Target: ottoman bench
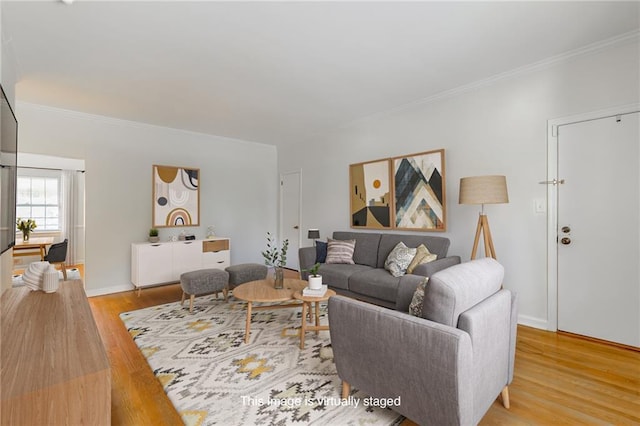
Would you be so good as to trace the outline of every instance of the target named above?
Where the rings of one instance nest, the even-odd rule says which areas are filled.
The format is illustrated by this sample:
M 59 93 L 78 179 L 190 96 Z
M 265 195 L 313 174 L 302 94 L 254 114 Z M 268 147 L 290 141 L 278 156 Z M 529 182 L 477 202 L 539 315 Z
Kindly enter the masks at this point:
M 202 269 L 181 274 L 180 279 L 180 283 L 183 291 L 182 295 L 181 306 L 184 304 L 185 296 L 190 295 L 189 313 L 192 313 L 194 297 L 196 296 L 215 292 L 217 299 L 219 291 L 222 291 L 225 299 L 227 301 L 229 275 L 226 271 L 219 269 Z
M 267 266 L 254 263 L 245 263 L 227 267 L 225 270 L 229 275 L 229 289 L 233 289 L 239 285 L 247 282 L 265 279 L 267 276 L 268 270 Z

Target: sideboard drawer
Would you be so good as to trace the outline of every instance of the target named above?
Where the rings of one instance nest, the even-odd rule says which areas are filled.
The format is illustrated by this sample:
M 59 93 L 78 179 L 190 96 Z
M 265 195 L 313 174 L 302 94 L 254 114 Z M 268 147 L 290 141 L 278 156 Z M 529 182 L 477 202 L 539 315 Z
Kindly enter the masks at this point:
M 222 239 L 220 240 L 209 240 L 203 241 L 203 252 L 218 252 L 226 250 L 229 250 L 229 239 Z
M 204 252 L 202 255 L 203 259 L 202 263 L 204 268 L 215 268 L 224 269 L 230 265 L 230 250 L 222 250 L 224 251 L 212 252 Z

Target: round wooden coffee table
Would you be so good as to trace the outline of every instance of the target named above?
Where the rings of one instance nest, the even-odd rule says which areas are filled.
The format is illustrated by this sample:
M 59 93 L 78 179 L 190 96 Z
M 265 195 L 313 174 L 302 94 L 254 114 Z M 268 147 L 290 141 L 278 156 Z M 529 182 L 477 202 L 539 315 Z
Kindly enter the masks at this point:
M 300 303 L 265 305 L 253 306 L 253 303 L 271 303 L 293 301 L 295 300 L 293 296 L 296 291 L 302 291 L 309 283 L 303 280 L 290 278 L 284 278 L 284 289 L 275 289 L 273 279 L 267 279 L 248 282 L 240 285 L 233 289 L 233 296 L 238 299 L 243 300 L 247 302 L 247 311 L 245 335 L 245 343 L 249 343 L 252 310 L 276 309 L 294 307 L 299 307 Z
M 303 306 L 302 313 L 302 317 L 300 335 L 300 349 L 304 349 L 305 339 L 305 335 L 307 331 L 316 331 L 316 335 L 320 330 L 329 330 L 329 325 L 319 325 L 319 310 L 320 302 L 325 302 L 331 297 L 336 295 L 335 290 L 327 289 L 326 293 L 320 297 L 305 296 L 302 294 L 302 290 L 296 291 L 293 295 L 294 298 L 301 301 Z M 315 306 L 315 325 L 307 325 L 307 314 L 311 314 L 313 303 Z

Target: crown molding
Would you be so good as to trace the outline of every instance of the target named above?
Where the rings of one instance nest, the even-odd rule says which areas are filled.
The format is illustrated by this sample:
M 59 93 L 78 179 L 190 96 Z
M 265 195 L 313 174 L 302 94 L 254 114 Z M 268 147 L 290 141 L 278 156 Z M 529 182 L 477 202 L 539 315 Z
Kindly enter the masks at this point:
M 483 79 L 458 87 L 438 93 L 434 95 L 404 104 L 392 109 L 366 116 L 345 124 L 340 127 L 347 127 L 356 123 L 395 114 L 438 101 L 451 98 L 485 87 L 490 86 L 500 81 L 523 75 L 545 69 L 573 58 L 583 56 L 633 42 L 640 42 L 640 29 L 597 42 L 554 56 Z
M 202 137 L 215 138 L 223 142 L 253 144 L 272 146 L 272 144 L 234 138 L 220 135 L 210 134 L 184 129 L 170 127 L 124 119 L 83 112 L 45 105 L 32 103 L 23 101 L 16 101 L 16 110 L 18 111 L 22 108 L 37 110 L 52 113 L 62 114 L 76 119 L 99 122 L 104 124 L 121 126 L 139 129 L 153 129 L 184 133 Z M 19 116 L 19 112 L 15 113 Z

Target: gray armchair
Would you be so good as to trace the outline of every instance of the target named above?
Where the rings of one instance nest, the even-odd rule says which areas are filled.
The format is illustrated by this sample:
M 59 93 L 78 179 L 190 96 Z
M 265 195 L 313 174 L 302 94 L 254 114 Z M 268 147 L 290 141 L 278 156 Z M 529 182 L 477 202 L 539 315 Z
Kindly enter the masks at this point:
M 332 346 L 338 374 L 343 382 L 342 397 L 347 398 L 352 385 L 373 398 L 400 398 L 401 403 L 394 410 L 421 425 L 471 425 L 479 422 L 500 393 L 504 407 L 509 408 L 508 386 L 513 378 L 516 331 L 516 296 L 501 286 L 505 270 L 496 260 L 487 258 L 456 265 L 436 273 L 429 280 L 425 292 L 421 318 L 407 314 L 410 297 L 400 294 L 397 311 L 338 296 L 329 299 L 329 318 Z

